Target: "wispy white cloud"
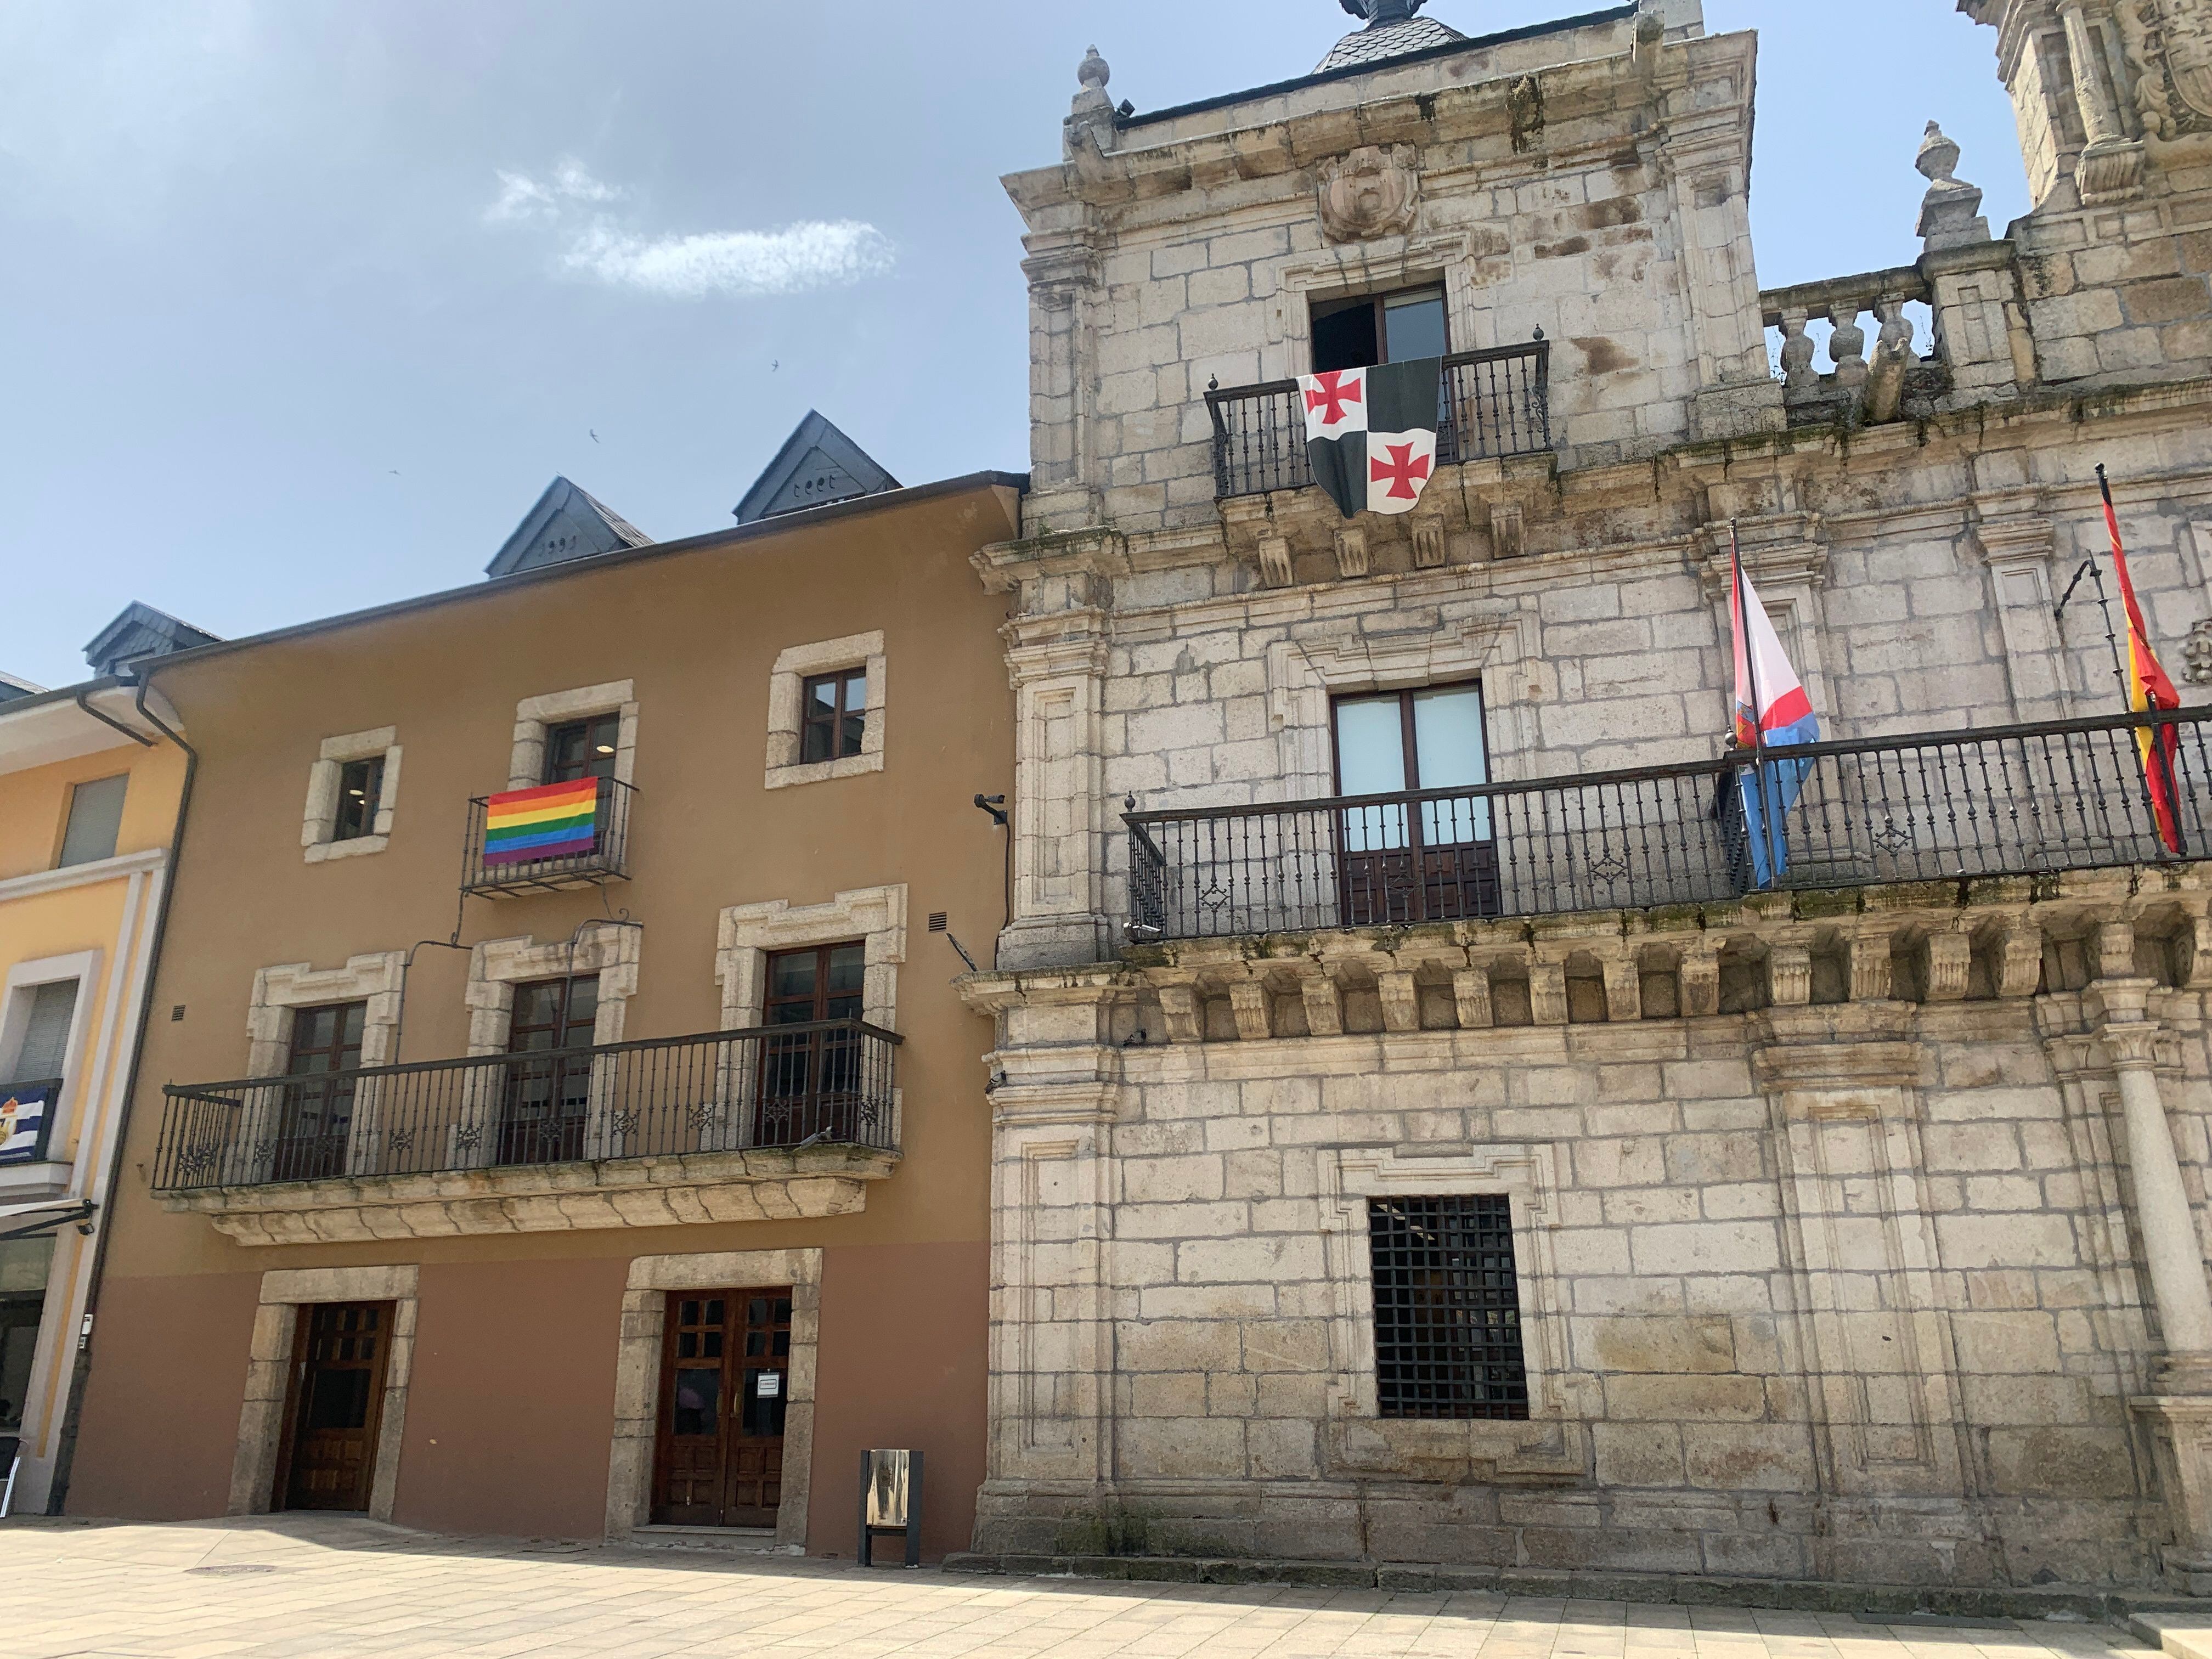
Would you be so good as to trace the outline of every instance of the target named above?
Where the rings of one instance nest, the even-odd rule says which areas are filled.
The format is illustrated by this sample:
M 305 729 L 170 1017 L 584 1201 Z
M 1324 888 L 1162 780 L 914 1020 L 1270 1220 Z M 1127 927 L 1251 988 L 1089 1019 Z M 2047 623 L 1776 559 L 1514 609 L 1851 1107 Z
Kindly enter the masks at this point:
M 896 247 L 884 234 L 870 224 L 852 221 L 799 222 L 773 232 L 732 231 L 648 239 L 618 233 L 602 220 L 579 234 L 563 263 L 609 284 L 669 297 L 696 299 L 719 294 L 739 297 L 787 295 L 827 287 L 846 286 L 891 271 L 896 264 Z
M 605 210 L 606 204 L 626 198 L 629 191 L 600 181 L 574 159 L 565 159 L 544 179 L 502 171 L 496 174 L 500 191 L 483 215 L 488 223 L 542 222 L 560 228 L 566 241 L 560 267 L 608 285 L 663 297 L 690 299 L 784 295 L 828 287 L 848 286 L 895 269 L 897 252 L 890 239 L 872 225 L 855 221 L 805 221 L 771 231 L 742 230 L 651 236 L 624 227 Z
M 499 171 L 500 193 L 483 215 L 488 222 L 501 222 L 560 216 L 569 205 L 576 203 L 602 204 L 620 198 L 626 192 L 598 180 L 574 158 L 563 158 L 548 179 L 542 181 L 523 173 Z

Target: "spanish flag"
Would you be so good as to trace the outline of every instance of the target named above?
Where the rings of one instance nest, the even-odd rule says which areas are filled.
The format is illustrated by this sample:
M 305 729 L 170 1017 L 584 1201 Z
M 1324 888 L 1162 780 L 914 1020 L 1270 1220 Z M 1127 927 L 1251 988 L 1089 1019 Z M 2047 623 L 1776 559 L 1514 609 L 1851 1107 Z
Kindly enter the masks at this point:
M 2138 713 L 2178 710 L 2181 706 L 2179 696 L 2153 650 L 2131 580 L 2106 470 L 2100 464 L 2097 472 L 2127 624 L 2126 684 L 2130 708 Z M 2178 805 L 2179 728 L 2167 725 L 2155 729 L 2139 728 L 2136 734 L 2148 795 L 2162 844 L 2177 857 L 2185 852 Z

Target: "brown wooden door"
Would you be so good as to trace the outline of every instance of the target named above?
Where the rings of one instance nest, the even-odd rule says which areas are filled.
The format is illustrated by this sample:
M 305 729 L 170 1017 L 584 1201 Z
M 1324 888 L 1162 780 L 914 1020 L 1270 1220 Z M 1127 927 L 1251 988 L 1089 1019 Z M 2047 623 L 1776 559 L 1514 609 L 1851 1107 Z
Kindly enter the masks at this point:
M 781 1498 L 783 1437 L 787 1403 L 792 1292 L 789 1287 L 671 1292 L 666 1308 L 652 1520 L 657 1524 L 717 1527 L 774 1527 Z
M 385 1302 L 353 1304 L 311 1304 L 300 1309 L 287 1407 L 287 1453 L 278 1475 L 277 1495 L 283 1508 L 364 1511 L 369 1508 L 395 1304 Z

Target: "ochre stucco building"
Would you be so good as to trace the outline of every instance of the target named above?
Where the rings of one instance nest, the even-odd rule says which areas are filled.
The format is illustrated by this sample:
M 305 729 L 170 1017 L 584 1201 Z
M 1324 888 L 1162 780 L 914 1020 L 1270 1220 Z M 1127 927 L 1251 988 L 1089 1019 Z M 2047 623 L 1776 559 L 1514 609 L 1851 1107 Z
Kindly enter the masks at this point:
M 1009 790 L 1012 735 L 995 634 L 1004 607 L 975 586 L 969 556 L 1015 532 L 1021 480 L 989 474 L 903 490 L 818 420 L 801 430 L 731 531 L 658 545 L 565 481 L 550 489 L 478 586 L 157 659 L 142 671 L 189 732 L 198 776 L 116 1210 L 68 1510 L 85 1514 L 172 1518 L 328 1507 L 437 1529 L 587 1538 L 700 1535 L 758 1548 L 852 1553 L 858 1453 L 882 1446 L 925 1453 L 927 1548 L 965 1546 L 983 1464 L 989 1131 L 974 1062 L 989 1034 L 951 987 L 964 965 L 944 933 L 988 945 L 1004 912 L 1001 833 L 970 799 Z M 502 794 L 522 791 L 525 829 L 561 819 L 570 839 L 501 858 Z

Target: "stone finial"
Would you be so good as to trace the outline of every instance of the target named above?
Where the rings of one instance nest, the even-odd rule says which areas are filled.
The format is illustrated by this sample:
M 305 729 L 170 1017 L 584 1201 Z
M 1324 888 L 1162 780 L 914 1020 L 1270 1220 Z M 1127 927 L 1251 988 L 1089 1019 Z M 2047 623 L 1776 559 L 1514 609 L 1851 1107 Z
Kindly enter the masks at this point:
M 1066 123 L 1066 148 L 1071 156 L 1082 151 L 1084 137 L 1090 134 L 1091 142 L 1101 153 L 1112 149 L 1117 135 L 1118 122 L 1114 103 L 1106 89 L 1111 77 L 1110 67 L 1093 45 L 1077 70 L 1081 88 L 1073 100 L 1071 113 Z
M 1943 133 L 1938 123 L 1930 120 L 1916 160 L 1916 167 L 1930 183 L 1923 203 L 1916 231 L 1929 250 L 1978 245 L 1991 240 L 1987 219 L 1978 214 L 1984 194 L 1979 188 L 1954 178 L 1961 151 L 1958 144 Z

